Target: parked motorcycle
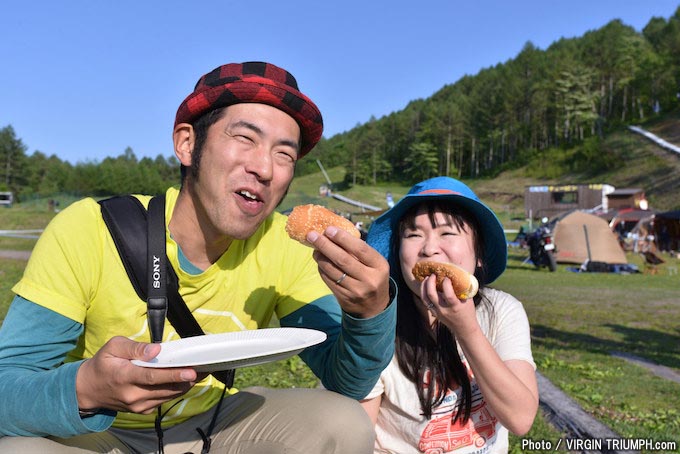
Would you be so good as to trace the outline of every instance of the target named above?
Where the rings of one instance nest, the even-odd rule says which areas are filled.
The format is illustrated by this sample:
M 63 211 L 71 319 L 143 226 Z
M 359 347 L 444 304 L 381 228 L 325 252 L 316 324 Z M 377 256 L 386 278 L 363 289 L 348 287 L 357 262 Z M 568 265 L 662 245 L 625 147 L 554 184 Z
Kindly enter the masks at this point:
M 547 223 L 547 219 L 544 219 L 543 224 L 527 236 L 527 243 L 530 253 L 530 258 L 536 268 L 547 267 L 551 273 L 557 270 L 557 266 L 556 259 L 554 253 L 556 252 L 553 234 Z

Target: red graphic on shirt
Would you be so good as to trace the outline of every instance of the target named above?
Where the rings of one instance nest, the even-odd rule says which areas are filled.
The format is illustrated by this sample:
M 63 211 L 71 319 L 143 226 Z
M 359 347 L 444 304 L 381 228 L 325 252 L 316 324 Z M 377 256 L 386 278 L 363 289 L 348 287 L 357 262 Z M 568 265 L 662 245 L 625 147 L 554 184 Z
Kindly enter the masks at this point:
M 427 454 L 438 454 L 451 452 L 466 446 L 483 447 L 489 439 L 495 435 L 497 419 L 486 409 L 486 405 L 483 401 L 481 405 L 471 409 L 470 419 L 464 424 L 459 419 L 454 423 L 450 414 L 431 420 L 423 431 L 419 444 L 420 451 Z
M 464 424 L 460 419 L 454 422 L 452 417 L 458 406 L 451 406 L 438 416 L 429 421 L 422 433 L 418 446 L 420 451 L 426 454 L 440 454 L 452 452 L 467 446 L 479 449 L 485 446 L 488 440 L 492 439 L 496 433 L 497 418 L 491 414 L 478 388 L 473 383 L 473 391 L 470 418 Z M 456 394 L 450 390 L 447 397 L 456 398 Z M 469 376 L 473 379 L 470 369 L 468 369 Z

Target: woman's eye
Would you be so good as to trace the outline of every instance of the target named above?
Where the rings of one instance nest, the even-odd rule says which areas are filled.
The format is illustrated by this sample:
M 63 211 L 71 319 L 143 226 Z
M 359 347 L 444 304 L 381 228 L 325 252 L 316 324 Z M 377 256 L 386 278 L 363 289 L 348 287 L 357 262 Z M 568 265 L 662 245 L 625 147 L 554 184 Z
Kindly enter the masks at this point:
M 451 235 L 456 236 L 460 234 L 460 232 L 457 228 L 450 226 L 445 226 L 439 229 L 439 231 L 440 235 L 444 236 L 445 235 Z

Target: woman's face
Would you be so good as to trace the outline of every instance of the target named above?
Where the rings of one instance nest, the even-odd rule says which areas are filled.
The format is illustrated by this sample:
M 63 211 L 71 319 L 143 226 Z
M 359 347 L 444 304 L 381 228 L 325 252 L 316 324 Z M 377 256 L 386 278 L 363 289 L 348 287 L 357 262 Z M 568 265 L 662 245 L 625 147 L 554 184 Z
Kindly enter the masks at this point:
M 409 288 L 417 297 L 420 293 L 420 283 L 413 275 L 411 271 L 417 262 L 424 261 L 448 262 L 458 265 L 473 274 L 479 263 L 475 253 L 475 239 L 471 227 L 467 224 L 463 224 L 459 229 L 451 215 L 436 209 L 434 215 L 435 225 L 433 226 L 426 206 L 422 206 L 416 211 L 413 226 L 406 225 L 400 239 L 399 257 L 403 277 Z

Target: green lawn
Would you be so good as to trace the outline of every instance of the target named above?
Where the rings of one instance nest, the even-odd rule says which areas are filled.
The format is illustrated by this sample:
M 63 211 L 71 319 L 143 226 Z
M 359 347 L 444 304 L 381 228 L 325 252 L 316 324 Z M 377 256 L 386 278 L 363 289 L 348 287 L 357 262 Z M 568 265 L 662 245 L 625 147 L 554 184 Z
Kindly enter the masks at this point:
M 592 273 L 576 273 L 566 270 L 571 265 L 559 265 L 557 272 L 551 273 L 544 269 L 539 271 L 523 263 L 526 252 L 511 249 L 508 270 L 494 285 L 513 294 L 524 303 L 531 323 L 533 350 L 538 370 L 593 415 L 623 437 L 675 441 L 680 445 L 680 384 L 657 377 L 644 368 L 612 356 L 612 352 L 624 352 L 647 359 L 680 372 L 680 276 L 668 273 L 668 266 L 678 266 L 678 260 L 666 256 L 667 262 L 656 275 L 638 274 L 624 275 Z M 629 261 L 642 267 L 640 257 L 630 254 Z

